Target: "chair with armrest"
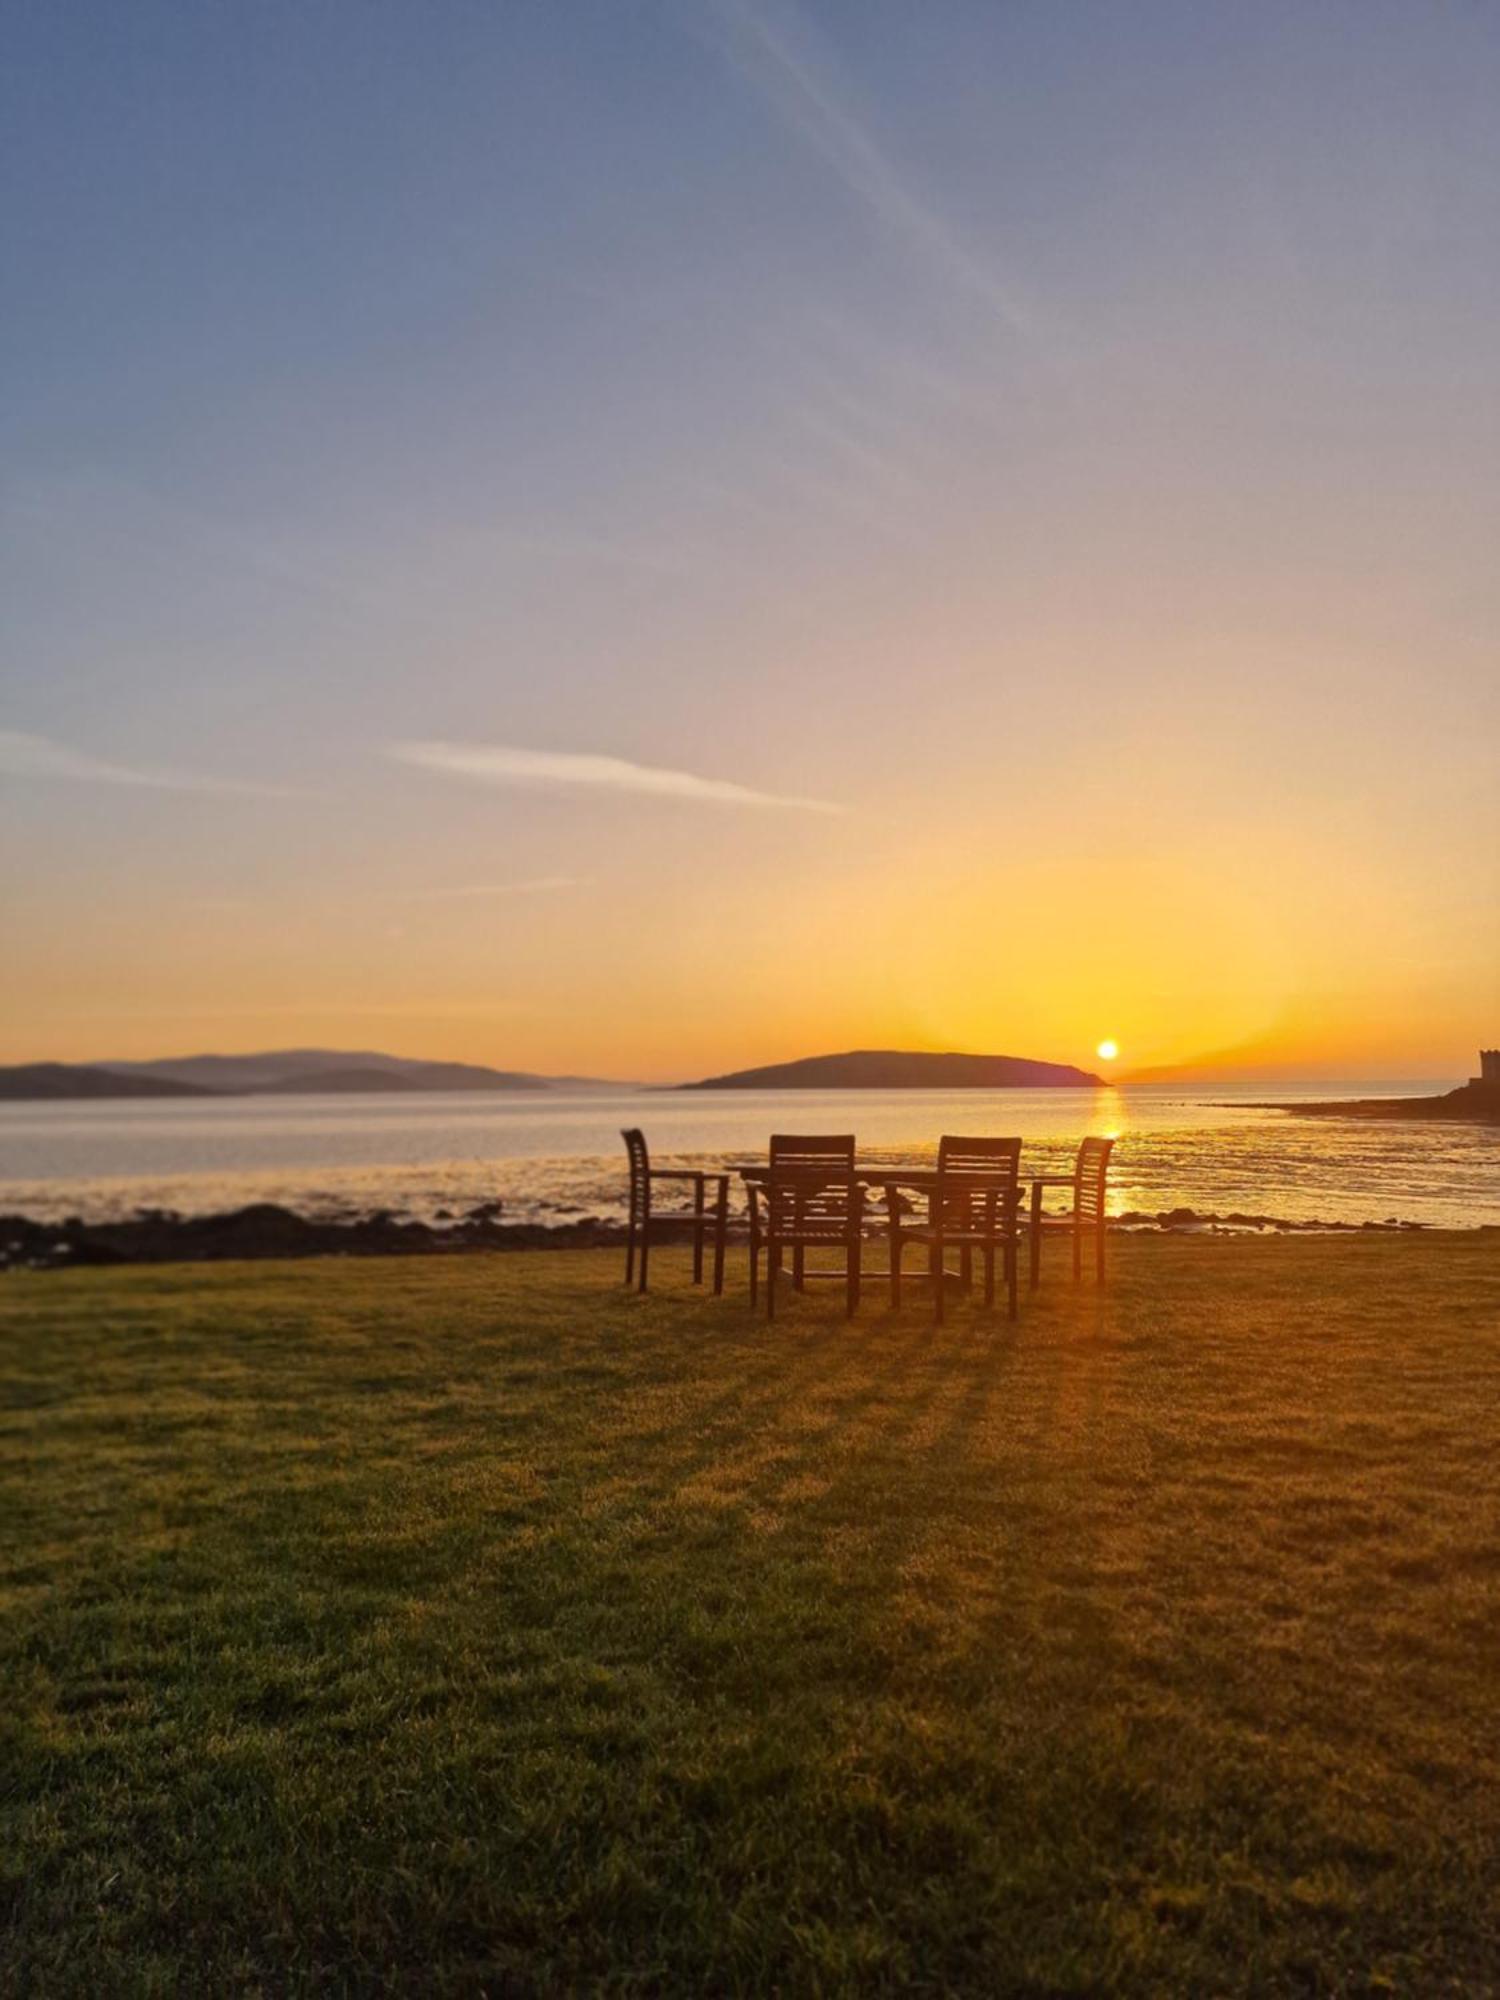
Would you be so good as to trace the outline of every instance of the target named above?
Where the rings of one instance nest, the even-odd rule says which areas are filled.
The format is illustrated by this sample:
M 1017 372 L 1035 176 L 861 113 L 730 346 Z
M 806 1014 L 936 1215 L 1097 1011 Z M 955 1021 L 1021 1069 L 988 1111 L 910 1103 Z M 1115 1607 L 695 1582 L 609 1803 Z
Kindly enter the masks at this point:
M 644 1132 L 636 1128 L 621 1131 L 627 1148 L 629 1179 L 626 1286 L 636 1281 L 638 1257 L 638 1290 L 647 1291 L 648 1252 L 652 1233 L 676 1233 L 686 1226 L 692 1228 L 693 1284 L 702 1283 L 705 1240 L 710 1228 L 713 1232 L 713 1292 L 721 1295 L 723 1287 L 729 1176 L 698 1171 L 652 1168 Z M 693 1188 L 693 1208 L 656 1212 L 653 1207 L 653 1188 L 659 1183 L 686 1183 Z M 715 1192 L 710 1206 L 708 1191 L 711 1186 Z
M 936 1322 L 943 1322 L 946 1254 L 951 1245 L 960 1251 L 963 1282 L 969 1283 L 976 1250 L 984 1260 L 986 1307 L 994 1305 L 996 1254 L 1003 1258 L 1010 1318 L 1016 1318 L 1018 1305 L 1019 1175 L 1020 1137 L 980 1138 L 946 1135 L 940 1138 L 936 1181 L 928 1195 L 926 1214 L 913 1223 L 903 1223 L 901 1197 L 893 1184 L 888 1189 L 891 1301 L 894 1309 L 900 1306 L 902 1261 L 906 1247 L 913 1242 L 927 1246 Z
M 767 1317 L 774 1318 L 777 1283 L 786 1250 L 791 1250 L 793 1287 L 802 1291 L 808 1278 L 841 1277 L 845 1281 L 847 1310 L 852 1318 L 860 1297 L 864 1188 L 854 1173 L 854 1135 L 778 1135 L 770 1137 L 770 1171 L 763 1183 L 750 1185 L 750 1270 L 752 1307 L 758 1302 L 759 1257 L 765 1252 Z M 833 1270 L 809 1270 L 805 1257 L 808 1249 L 833 1249 L 842 1252 L 840 1267 Z
M 1114 1139 L 1093 1137 L 1082 1140 L 1072 1174 L 1033 1179 L 1029 1221 L 1029 1278 L 1032 1289 L 1039 1284 L 1042 1235 L 1067 1231 L 1072 1233 L 1073 1273 L 1075 1281 L 1081 1277 L 1084 1234 L 1092 1231 L 1094 1237 L 1096 1281 L 1102 1284 L 1105 1276 L 1106 1238 L 1106 1183 Z M 1048 1188 L 1068 1188 L 1073 1196 L 1071 1210 L 1065 1215 L 1050 1219 L 1043 1214 L 1043 1195 Z

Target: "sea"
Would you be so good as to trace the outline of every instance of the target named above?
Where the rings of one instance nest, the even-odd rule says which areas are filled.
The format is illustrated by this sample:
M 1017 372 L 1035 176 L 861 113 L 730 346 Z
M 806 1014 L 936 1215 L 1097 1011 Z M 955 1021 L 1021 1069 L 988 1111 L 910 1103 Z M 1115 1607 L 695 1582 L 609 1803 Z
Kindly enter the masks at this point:
M 556 1224 L 621 1218 L 626 1200 L 622 1127 L 643 1127 L 656 1165 L 713 1166 L 764 1158 L 771 1131 L 855 1132 L 862 1159 L 930 1161 L 940 1132 L 1022 1136 L 1022 1174 L 1063 1171 L 1085 1133 L 1116 1137 L 1109 1206 L 1114 1214 L 1246 1217 L 1238 1225 L 1408 1223 L 1455 1228 L 1500 1225 L 1500 1127 L 1461 1124 L 1301 1118 L 1264 1103 L 1436 1094 L 1456 1080 L 1373 1080 L 1357 1083 L 1146 1085 L 1082 1089 L 708 1092 L 659 1089 L 18 1103 L 0 1105 L 0 1211 L 44 1220 L 120 1220 L 147 1209 L 197 1216 L 270 1201 L 318 1218 L 352 1218 L 378 1211 L 429 1222 L 459 1217 L 482 1203 L 500 1201 L 505 1222 Z

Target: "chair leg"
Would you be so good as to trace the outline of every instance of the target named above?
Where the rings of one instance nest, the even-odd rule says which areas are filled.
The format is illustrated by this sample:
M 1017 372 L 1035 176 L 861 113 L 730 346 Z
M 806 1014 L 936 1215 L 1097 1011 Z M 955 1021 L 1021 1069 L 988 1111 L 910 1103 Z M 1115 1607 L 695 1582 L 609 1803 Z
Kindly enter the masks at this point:
M 984 1291 L 984 1303 L 987 1310 L 993 1307 L 995 1291 L 995 1253 L 993 1244 L 987 1244 L 983 1251 L 985 1280 Z
M 792 1280 L 794 1289 L 800 1293 L 805 1290 L 805 1250 L 801 1244 L 794 1246 L 792 1265 Z
M 760 1237 L 752 1233 L 749 1246 L 750 1268 L 750 1302 L 753 1310 L 758 1303 L 760 1253 L 761 1249 Z
M 635 1275 L 636 1231 L 634 1216 L 632 1214 L 627 1225 L 627 1257 L 625 1278 L 624 1282 L 627 1288 L 633 1284 Z
M 934 1298 L 934 1316 L 937 1324 L 944 1324 L 945 1260 L 945 1248 L 941 1237 L 935 1237 L 932 1248 L 932 1262 L 931 1266 Z
M 639 1250 L 639 1276 L 638 1289 L 640 1293 L 646 1293 L 648 1286 L 649 1217 L 641 1223 Z
M 1008 1298 L 1008 1318 L 1014 1322 L 1018 1316 L 1019 1269 L 1019 1243 L 1013 1239 L 1006 1247 L 1006 1274 Z
M 693 1285 L 702 1284 L 705 1222 L 704 1217 L 704 1182 L 700 1179 L 695 1183 L 694 1206 L 693 1259 Z
M 717 1202 L 715 1224 L 713 1272 L 713 1291 L 715 1296 L 721 1296 L 724 1289 L 725 1256 L 727 1225 L 727 1188 L 721 1188 Z
M 1032 1290 L 1039 1286 L 1042 1228 L 1042 1190 L 1038 1185 L 1032 1188 L 1031 1203 L 1029 1253 L 1029 1281 Z
M 850 1242 L 847 1254 L 847 1303 L 846 1316 L 851 1319 L 855 1316 L 860 1302 L 862 1270 L 862 1241 L 857 1235 Z
M 899 1229 L 893 1225 L 890 1240 L 890 1293 L 892 1310 L 899 1310 L 901 1302 L 901 1263 L 904 1246 Z
M 1105 1218 L 1101 1210 L 1096 1226 L 1096 1282 L 1102 1286 L 1105 1280 L 1106 1237 Z
M 768 1241 L 766 1248 L 766 1282 L 767 1316 L 768 1322 L 774 1320 L 776 1285 L 781 1259 L 780 1247 L 773 1241 Z
M 1082 1234 L 1079 1219 L 1075 1208 L 1072 1226 L 1073 1272 L 1074 1282 L 1081 1280 L 1082 1264 Z

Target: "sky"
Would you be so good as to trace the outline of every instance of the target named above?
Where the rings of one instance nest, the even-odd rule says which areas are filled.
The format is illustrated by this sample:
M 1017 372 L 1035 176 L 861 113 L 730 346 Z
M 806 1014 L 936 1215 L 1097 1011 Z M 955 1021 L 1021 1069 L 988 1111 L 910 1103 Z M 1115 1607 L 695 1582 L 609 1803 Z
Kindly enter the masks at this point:
M 854 1047 L 958 1048 L 1084 1063 L 1110 1037 L 1119 1074 L 1461 1077 L 1500 1035 L 1500 119 L 1500 10 L 1480 5 L 908 0 L 524 0 L 51 6 L 18 0 L 0 34 L 0 1061 L 76 1060 L 319 1044 L 653 1080 Z

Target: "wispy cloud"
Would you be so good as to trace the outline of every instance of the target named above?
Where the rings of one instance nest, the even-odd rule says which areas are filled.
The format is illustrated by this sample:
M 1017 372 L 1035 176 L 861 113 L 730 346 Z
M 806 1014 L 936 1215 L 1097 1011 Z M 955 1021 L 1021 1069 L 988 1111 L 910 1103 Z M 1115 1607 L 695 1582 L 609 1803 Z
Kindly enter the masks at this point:
M 885 226 L 908 241 L 963 288 L 973 293 L 1015 334 L 1029 336 L 1034 332 L 1031 314 L 1013 282 L 1005 281 L 968 245 L 948 221 L 917 194 L 856 113 L 827 59 L 815 51 L 810 38 L 787 9 L 775 18 L 751 0 L 713 0 L 709 12 L 719 25 L 721 40 L 738 70 L 784 121 L 815 149 L 850 191 L 865 203 Z
M 826 801 L 770 793 L 728 781 L 594 754 L 546 752 L 501 745 L 467 745 L 430 741 L 394 743 L 388 753 L 397 760 L 446 775 L 504 785 L 549 789 L 582 789 L 664 797 L 710 805 L 798 810 L 826 814 L 840 814 L 845 808 Z
M 0 729 L 0 777 L 110 785 L 182 792 L 256 796 L 288 796 L 284 788 L 226 778 L 127 765 L 61 744 L 41 735 Z
M 582 878 L 554 875 L 504 882 L 461 884 L 430 889 L 424 892 L 414 892 L 424 899 L 470 899 L 501 898 L 549 893 L 584 886 Z

